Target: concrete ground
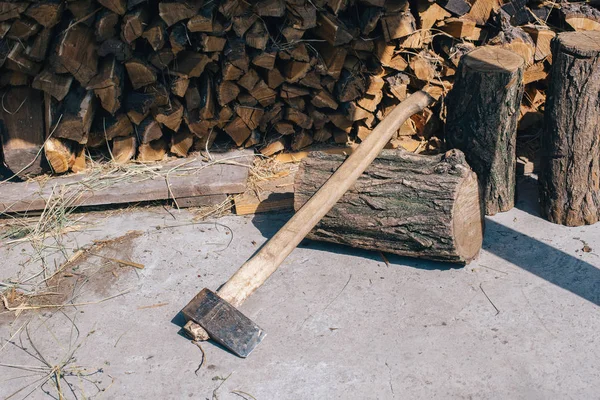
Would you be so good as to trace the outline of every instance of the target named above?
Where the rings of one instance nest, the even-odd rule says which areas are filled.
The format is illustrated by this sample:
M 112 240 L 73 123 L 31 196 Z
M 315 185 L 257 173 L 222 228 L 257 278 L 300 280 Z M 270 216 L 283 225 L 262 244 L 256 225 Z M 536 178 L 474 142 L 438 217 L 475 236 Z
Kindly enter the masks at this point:
M 463 269 L 435 262 L 388 256 L 390 266 L 376 253 L 314 242 L 304 242 L 240 309 L 267 332 L 267 337 L 247 359 L 240 359 L 210 342 L 201 344 L 202 350 L 181 334 L 181 309 L 202 287 L 216 289 L 289 218 L 289 214 L 223 217 L 209 222 L 194 223 L 194 213 L 158 207 L 72 215 L 77 224 L 51 248 L 16 239 L 2 239 L 0 281 L 6 287 L 21 281 L 20 290 L 32 290 L 30 277 L 42 271 L 34 249 L 46 255 L 49 272 L 65 261 L 61 249 L 68 257 L 78 248 L 87 246 L 90 251 L 47 280 L 46 295 L 21 298 L 6 290 L 4 299 L 10 307 L 71 301 L 75 306 L 27 310 L 17 315 L 4 309 L 0 314 L 0 398 L 26 398 L 74 398 L 141 399 L 409 399 L 413 398 L 536 399 L 600 399 L 600 225 L 568 228 L 546 222 L 537 215 L 533 182 L 525 181 L 520 184 L 517 209 L 486 219 L 485 243 L 480 258 Z M 143 269 L 117 263 L 115 259 L 143 264 Z

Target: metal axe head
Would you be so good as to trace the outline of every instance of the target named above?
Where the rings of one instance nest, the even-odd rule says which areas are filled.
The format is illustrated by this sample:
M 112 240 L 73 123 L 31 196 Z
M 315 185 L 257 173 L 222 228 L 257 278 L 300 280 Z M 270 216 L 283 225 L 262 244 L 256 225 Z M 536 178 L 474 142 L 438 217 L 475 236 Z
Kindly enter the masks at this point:
M 236 308 L 220 297 L 215 293 L 205 288 L 196 295 L 185 307 L 182 311 L 186 318 L 195 322 L 207 331 L 211 338 L 237 355 L 244 358 L 248 356 L 252 351 L 262 340 L 267 335 L 264 331 Z

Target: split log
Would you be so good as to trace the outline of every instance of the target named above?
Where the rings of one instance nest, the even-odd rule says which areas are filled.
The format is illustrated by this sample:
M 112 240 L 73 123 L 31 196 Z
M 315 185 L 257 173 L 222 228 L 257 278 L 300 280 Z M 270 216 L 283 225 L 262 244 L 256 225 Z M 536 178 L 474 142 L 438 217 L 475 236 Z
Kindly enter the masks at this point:
M 349 245 L 355 247 L 413 257 L 459 263 L 468 263 L 478 255 L 482 244 L 483 232 L 483 205 L 476 175 L 468 166 L 461 151 L 455 150 L 435 156 L 422 156 L 396 150 L 384 150 L 353 186 L 307 236 L 311 239 Z M 296 175 L 294 204 L 296 211 L 312 196 L 341 164 L 345 157 L 316 152 L 304 159 Z
M 132 135 L 133 136 L 117 137 L 112 140 L 112 144 L 111 155 L 114 162 L 118 164 L 124 164 L 126 163 L 135 157 L 137 147 L 137 143 L 136 136 Z
M 167 153 L 168 144 L 165 138 L 161 136 L 161 138 L 139 146 L 139 152 L 137 160 L 144 162 L 151 162 L 158 161 L 162 160 Z
M 569 226 L 577 226 L 596 223 L 600 218 L 600 126 L 597 119 L 600 112 L 598 100 L 600 93 L 600 32 L 569 32 L 559 34 L 553 43 L 553 62 L 551 78 L 545 110 L 545 127 L 542 137 L 540 185 L 540 200 L 542 215 L 552 222 Z
M 463 151 L 469 164 L 477 174 L 484 187 L 484 199 L 486 215 L 493 215 L 499 212 L 510 210 L 514 205 L 516 175 L 516 137 L 519 108 L 523 93 L 523 78 L 524 60 L 518 55 L 510 51 L 497 47 L 484 46 L 476 49 L 461 58 L 454 86 L 448 95 L 447 108 L 446 140 L 450 148 L 457 148 Z
M 59 174 L 69 171 L 72 154 L 69 140 L 65 139 L 49 137 L 44 144 L 44 151 L 46 159 L 51 168 L 54 173 Z
M 86 144 L 95 113 L 94 95 L 92 91 L 87 91 L 79 85 L 71 90 L 61 103 L 51 99 L 51 105 L 52 121 L 57 125 L 53 125 L 52 130 L 54 132 L 53 136 L 72 140 L 82 144 Z

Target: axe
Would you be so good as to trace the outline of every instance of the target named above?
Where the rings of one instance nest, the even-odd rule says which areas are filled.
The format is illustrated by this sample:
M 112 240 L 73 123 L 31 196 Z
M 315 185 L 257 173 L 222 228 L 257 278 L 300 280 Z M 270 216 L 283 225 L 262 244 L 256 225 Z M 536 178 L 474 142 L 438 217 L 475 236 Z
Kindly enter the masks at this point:
M 237 308 L 273 274 L 285 259 L 321 219 L 357 180 L 407 119 L 433 102 L 433 98 L 423 91 L 418 91 L 396 106 L 377 126 L 368 137 L 364 140 L 327 181 L 291 219 L 215 293 L 206 288 L 199 292 L 185 307 L 182 311 L 185 318 L 201 326 L 212 339 L 240 357 L 247 357 L 265 336 L 265 332 L 241 312 Z

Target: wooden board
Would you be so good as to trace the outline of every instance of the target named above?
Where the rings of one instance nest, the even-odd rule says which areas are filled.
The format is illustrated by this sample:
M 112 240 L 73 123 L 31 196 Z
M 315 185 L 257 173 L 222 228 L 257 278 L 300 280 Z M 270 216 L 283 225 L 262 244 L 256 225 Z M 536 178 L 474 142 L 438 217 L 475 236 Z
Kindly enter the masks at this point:
M 182 204 L 188 204 L 191 197 L 225 194 L 237 194 L 245 191 L 249 167 L 252 163 L 253 153 L 248 150 L 236 150 L 225 153 L 211 155 L 217 160 L 231 159 L 235 165 L 222 161 L 209 165 L 197 155 L 164 163 L 152 163 L 147 165 L 149 169 L 153 167 L 160 168 L 159 177 L 155 172 L 123 179 L 123 172 L 93 177 L 88 174 L 80 174 L 54 178 L 43 182 L 6 183 L 2 185 L 0 197 L 0 212 L 20 212 L 42 210 L 53 193 L 57 193 L 63 190 L 74 191 L 81 194 L 80 198 L 71 205 L 75 206 L 91 206 L 185 198 Z M 91 184 L 97 184 L 102 181 L 108 184 L 106 188 L 93 191 L 85 188 Z M 165 171 L 170 171 L 167 180 Z
M 243 215 L 275 211 L 293 210 L 294 204 L 294 183 L 295 171 L 289 171 L 288 175 L 262 182 L 257 185 L 259 190 L 257 191 L 249 189 L 234 198 L 235 212 L 238 215 Z

